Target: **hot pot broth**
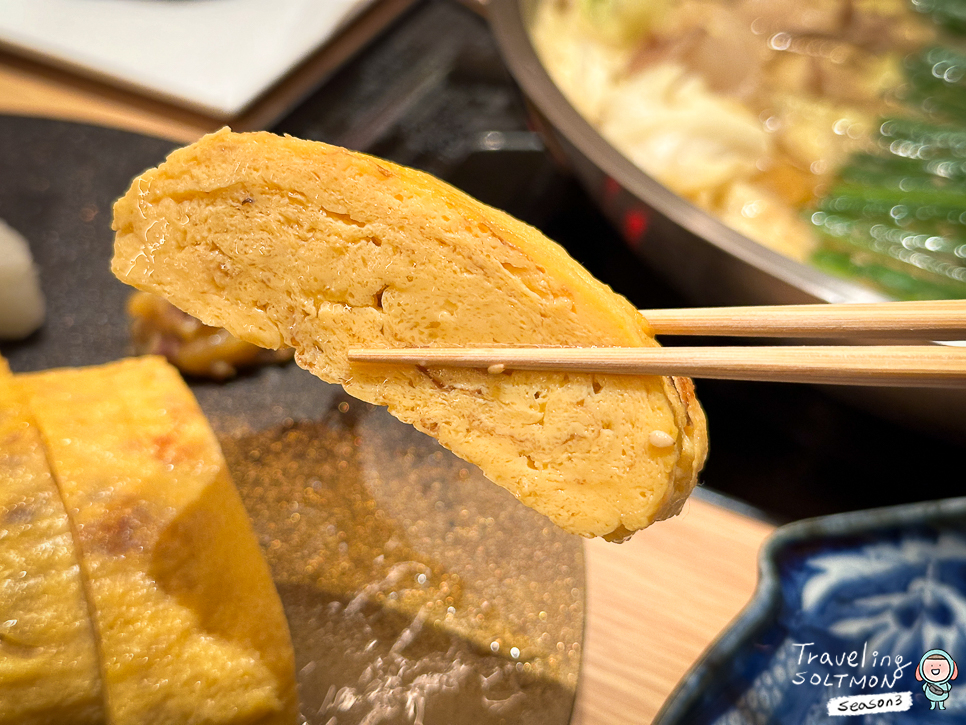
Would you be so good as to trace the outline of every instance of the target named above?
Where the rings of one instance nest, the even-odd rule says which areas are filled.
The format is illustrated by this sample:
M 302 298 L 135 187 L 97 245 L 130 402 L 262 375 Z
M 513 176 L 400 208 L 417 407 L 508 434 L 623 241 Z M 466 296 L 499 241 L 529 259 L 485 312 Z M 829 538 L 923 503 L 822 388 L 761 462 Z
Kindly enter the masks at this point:
M 898 297 L 966 297 L 966 189 L 963 184 L 966 155 L 966 105 L 958 109 L 956 99 L 964 97 L 961 68 L 966 68 L 962 22 L 954 15 L 961 3 L 935 2 L 927 9 L 904 0 L 609 0 L 546 0 L 539 8 L 532 30 L 535 45 L 552 77 L 573 104 L 614 145 L 650 175 L 747 236 L 790 257 L 870 281 Z

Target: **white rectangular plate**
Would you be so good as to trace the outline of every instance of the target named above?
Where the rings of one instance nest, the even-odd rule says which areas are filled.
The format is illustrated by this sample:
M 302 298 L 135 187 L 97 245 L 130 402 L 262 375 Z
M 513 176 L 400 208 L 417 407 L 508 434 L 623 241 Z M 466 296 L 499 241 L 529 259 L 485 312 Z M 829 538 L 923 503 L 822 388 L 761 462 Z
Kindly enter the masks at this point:
M 331 38 L 350 19 L 373 0 L 0 0 L 0 42 L 9 48 L 176 102 L 219 118 L 234 117 L 308 55 Z

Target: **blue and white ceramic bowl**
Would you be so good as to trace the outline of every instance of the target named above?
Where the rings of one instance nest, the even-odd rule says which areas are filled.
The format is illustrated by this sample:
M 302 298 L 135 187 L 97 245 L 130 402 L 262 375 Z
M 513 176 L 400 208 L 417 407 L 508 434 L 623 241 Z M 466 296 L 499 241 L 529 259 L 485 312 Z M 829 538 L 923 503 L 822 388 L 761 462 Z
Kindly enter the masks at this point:
M 656 725 L 743 725 L 832 723 L 838 725 L 910 725 L 914 723 L 966 723 L 966 674 L 939 683 L 940 675 L 928 675 L 942 694 L 927 698 L 928 681 L 916 678 L 921 659 L 931 650 L 941 649 L 961 666 L 966 665 L 966 497 L 824 517 L 783 526 L 766 543 L 760 557 L 760 583 L 750 604 L 686 676 L 655 719 Z

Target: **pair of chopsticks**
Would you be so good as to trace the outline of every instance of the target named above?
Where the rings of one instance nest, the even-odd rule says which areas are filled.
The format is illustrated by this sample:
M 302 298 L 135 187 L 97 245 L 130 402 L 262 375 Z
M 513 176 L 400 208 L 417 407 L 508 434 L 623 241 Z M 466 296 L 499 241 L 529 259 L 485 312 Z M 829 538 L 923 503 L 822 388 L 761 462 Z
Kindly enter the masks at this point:
M 633 348 L 617 347 L 528 347 L 349 349 L 350 362 L 413 364 L 421 366 L 486 368 L 494 374 L 510 369 L 576 371 L 624 374 L 675 375 L 703 378 L 834 384 L 927 387 L 966 387 L 966 346 L 909 344 L 905 345 L 862 345 Z M 925 341 L 942 340 L 966 340 L 966 300 L 682 309 L 678 310 L 641 310 L 657 335 L 687 335 L 794 338 L 858 338 Z

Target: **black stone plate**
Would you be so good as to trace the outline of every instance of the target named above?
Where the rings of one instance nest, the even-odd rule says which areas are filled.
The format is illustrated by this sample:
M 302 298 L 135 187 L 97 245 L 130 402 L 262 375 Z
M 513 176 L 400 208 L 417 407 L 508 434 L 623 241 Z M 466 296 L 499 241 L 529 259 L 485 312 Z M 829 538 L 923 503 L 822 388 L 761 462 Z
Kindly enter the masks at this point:
M 565 534 L 433 441 L 374 407 L 359 402 L 292 365 L 266 368 L 223 384 L 189 381 L 219 438 L 272 570 L 292 628 L 303 716 L 308 723 L 568 723 L 574 704 L 584 622 L 584 572 L 580 539 Z M 112 205 L 139 172 L 159 163 L 174 146 L 171 142 L 98 127 L 33 118 L 0 116 L 0 217 L 29 239 L 48 306 L 46 325 L 25 341 L 0 345 L 14 372 L 104 363 L 131 354 L 124 305 L 131 291 L 110 274 Z

